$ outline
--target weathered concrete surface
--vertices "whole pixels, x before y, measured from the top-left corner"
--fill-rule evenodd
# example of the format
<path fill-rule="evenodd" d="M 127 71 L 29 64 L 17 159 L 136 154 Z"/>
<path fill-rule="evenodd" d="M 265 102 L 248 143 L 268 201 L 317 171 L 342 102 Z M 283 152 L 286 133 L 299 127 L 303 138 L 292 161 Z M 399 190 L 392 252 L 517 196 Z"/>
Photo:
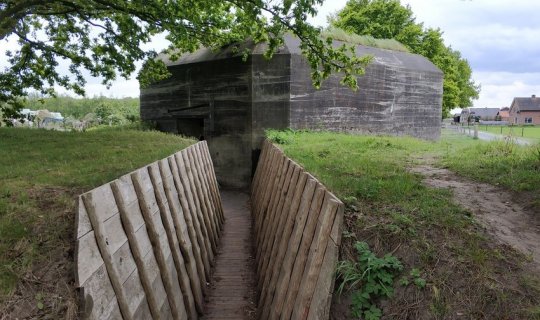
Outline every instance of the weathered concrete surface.
<path fill-rule="evenodd" d="M 251 175 L 251 98 L 250 63 L 242 61 L 241 57 L 234 57 L 226 60 L 208 61 L 203 63 L 181 64 L 170 67 L 171 77 L 155 85 L 141 91 L 141 119 L 157 121 L 160 129 L 164 131 L 177 133 L 207 139 L 211 154 L 220 183 L 226 187 L 235 188 L 244 188 Z"/>
<path fill-rule="evenodd" d="M 425 58 L 417 55 L 361 46 L 357 46 L 357 54 L 374 56 L 373 62 L 359 80 L 359 91 L 353 91 L 339 84 L 340 76 L 336 75 L 327 80 L 319 91 L 312 86 L 309 66 L 301 54 L 298 40 L 287 35 L 284 47 L 270 60 L 264 59 L 265 44 L 242 43 L 237 51 L 233 45 L 214 51 L 204 48 L 193 53 L 185 55 L 175 62 L 168 61 L 166 57 L 162 57 L 168 64 L 172 77 L 141 90 L 141 119 L 157 121 L 161 130 L 189 135 L 207 139 L 214 160 L 219 182 L 228 188 L 248 188 L 257 159 L 265 128 L 281 129 L 285 128 L 325 130 L 396 135 L 408 135 L 431 140 L 438 139 L 440 134 L 443 73 Z M 245 62 L 240 55 L 245 48 L 251 53 Z"/>
<path fill-rule="evenodd" d="M 357 46 L 356 51 L 359 56 L 369 55 L 373 56 L 373 62 L 367 67 L 365 75 L 359 78 L 357 92 L 340 85 L 340 75 L 334 75 L 324 82 L 320 90 L 313 88 L 310 76 L 311 71 L 303 56 L 295 50 L 291 55 L 291 97 L 290 126 L 295 129 L 322 129 L 336 131 L 398 135 L 408 135 L 425 139 L 434 140 L 440 137 L 442 93 L 442 72 L 424 57 L 417 55 L 362 46 Z M 298 45 L 294 39 L 288 38 L 288 46 L 295 49 Z"/>

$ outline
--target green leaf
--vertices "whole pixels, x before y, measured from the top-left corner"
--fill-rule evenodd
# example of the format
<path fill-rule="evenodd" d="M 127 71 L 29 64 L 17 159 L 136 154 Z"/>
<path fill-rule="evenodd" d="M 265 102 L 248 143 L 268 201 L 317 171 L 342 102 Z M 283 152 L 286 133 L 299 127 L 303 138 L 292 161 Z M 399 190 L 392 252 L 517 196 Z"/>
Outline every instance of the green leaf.
<path fill-rule="evenodd" d="M 424 288 L 426 285 L 426 280 L 422 278 L 416 278 L 414 281 L 415 285 L 416 285 L 421 288 Z"/>

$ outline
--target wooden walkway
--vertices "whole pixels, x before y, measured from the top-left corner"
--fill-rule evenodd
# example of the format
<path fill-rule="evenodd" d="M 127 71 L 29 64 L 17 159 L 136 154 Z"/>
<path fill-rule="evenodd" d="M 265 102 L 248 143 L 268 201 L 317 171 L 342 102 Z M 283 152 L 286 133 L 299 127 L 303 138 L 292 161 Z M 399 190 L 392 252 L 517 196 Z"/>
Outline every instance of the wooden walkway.
<path fill-rule="evenodd" d="M 232 191 L 223 191 L 221 195 L 225 218 L 224 229 L 222 234 L 209 290 L 206 298 L 205 313 L 202 319 L 208 320 L 219 319 L 235 319 L 240 320 L 256 319 L 256 283 L 254 263 L 250 207 L 248 202 L 249 196 L 244 193 Z"/>

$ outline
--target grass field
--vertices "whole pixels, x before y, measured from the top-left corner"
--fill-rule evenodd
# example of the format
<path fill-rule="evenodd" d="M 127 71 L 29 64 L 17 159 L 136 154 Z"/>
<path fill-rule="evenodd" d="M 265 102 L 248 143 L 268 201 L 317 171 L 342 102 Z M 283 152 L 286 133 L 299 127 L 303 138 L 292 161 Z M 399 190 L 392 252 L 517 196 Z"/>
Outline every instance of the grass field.
<path fill-rule="evenodd" d="M 433 189 L 422 185 L 420 176 L 410 173 L 406 168 L 414 165 L 421 156 L 439 158 L 439 165 L 448 167 L 474 179 L 494 181 L 517 190 L 540 190 L 540 158 L 535 147 L 524 148 L 502 143 L 489 143 L 446 133 L 439 143 L 431 143 L 408 138 L 369 137 L 330 133 L 284 132 L 269 132 L 269 137 L 280 144 L 285 152 L 317 177 L 346 203 L 346 226 L 341 253 L 342 260 L 355 261 L 357 254 L 354 248 L 356 241 L 367 241 L 374 252 L 381 256 L 389 253 L 398 257 L 406 268 L 400 276 L 410 277 L 400 283 L 408 283 L 412 274 L 418 279 L 425 280 L 427 285 L 397 285 L 395 296 L 384 304 L 385 314 L 394 319 L 453 319 L 462 317 L 466 319 L 540 319 L 540 282 L 538 275 L 525 268 L 527 258 L 506 247 L 492 243 L 478 226 L 471 214 L 452 202 L 452 191 L 445 189 Z M 344 295 L 341 303 L 354 305 L 362 302 L 362 298 Z M 339 301 L 333 308 L 336 314 L 340 311 Z"/>
<path fill-rule="evenodd" d="M 492 126 L 480 125 L 478 130 L 499 134 L 506 135 L 510 135 L 516 137 L 521 137 L 529 139 L 540 142 L 540 126 Z"/>
<path fill-rule="evenodd" d="M 50 131 L 31 129 L 0 128 L 0 318 L 10 318 L 13 312 L 22 318 L 41 318 L 48 314 L 50 318 L 73 318 L 76 310 L 73 288 L 73 244 L 75 200 L 77 195 L 98 186 L 155 160 L 163 158 L 193 143 L 194 141 L 158 132 L 126 130 L 118 128 L 97 130 L 83 133 Z"/>

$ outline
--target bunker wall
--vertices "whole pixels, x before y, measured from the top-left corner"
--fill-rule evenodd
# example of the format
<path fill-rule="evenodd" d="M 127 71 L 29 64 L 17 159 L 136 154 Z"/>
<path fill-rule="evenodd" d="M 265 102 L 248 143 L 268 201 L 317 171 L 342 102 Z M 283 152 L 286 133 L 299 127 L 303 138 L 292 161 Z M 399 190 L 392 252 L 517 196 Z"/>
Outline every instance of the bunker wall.
<path fill-rule="evenodd" d="M 340 84 L 340 75 L 334 75 L 324 82 L 320 90 L 314 89 L 310 76 L 311 71 L 303 56 L 291 55 L 291 89 L 290 128 L 298 129 L 324 130 L 395 135 L 408 135 L 424 139 L 436 140 L 440 137 L 442 90 L 442 73 L 425 70 L 417 70 L 407 67 L 374 61 L 367 67 L 364 75 L 358 78 L 358 90 L 354 91 Z"/>
<path fill-rule="evenodd" d="M 171 77 L 141 90 L 141 119 L 156 121 L 160 130 L 177 133 L 207 140 L 212 157 L 215 163 L 215 169 L 221 185 L 231 188 L 243 188 L 247 187 L 251 178 L 251 141 L 252 137 L 251 118 L 251 61 L 244 62 L 241 57 L 170 66 Z"/>

